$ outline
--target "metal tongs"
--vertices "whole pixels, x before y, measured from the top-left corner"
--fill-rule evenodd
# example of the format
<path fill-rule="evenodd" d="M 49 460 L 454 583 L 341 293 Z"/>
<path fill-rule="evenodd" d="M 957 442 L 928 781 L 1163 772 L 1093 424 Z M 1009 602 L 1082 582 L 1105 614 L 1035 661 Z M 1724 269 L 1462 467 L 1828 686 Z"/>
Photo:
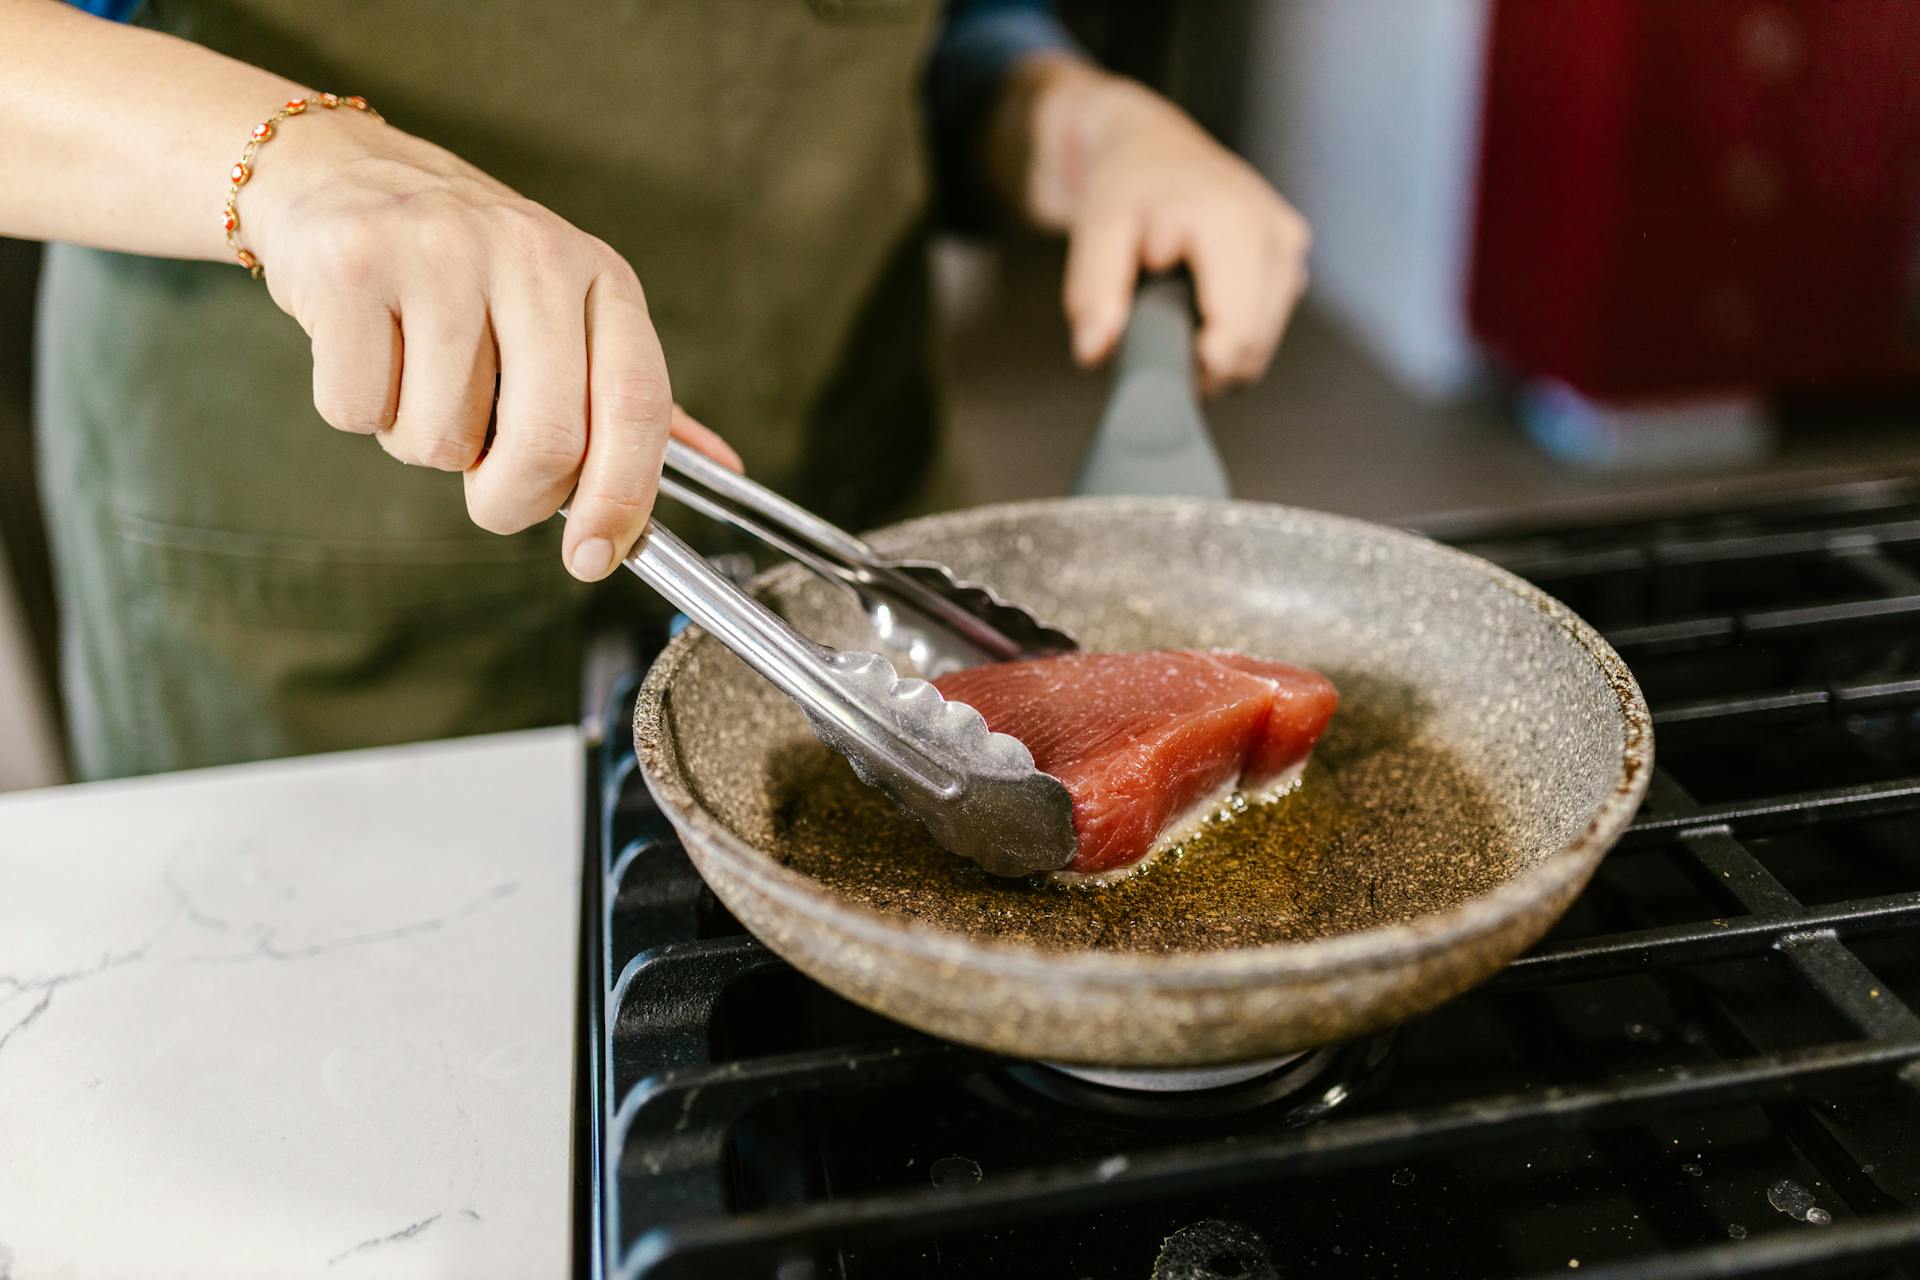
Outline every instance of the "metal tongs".
<path fill-rule="evenodd" d="M 1064 868 L 1078 849 L 1070 796 L 1060 780 L 1037 770 L 1028 747 L 1009 735 L 989 731 L 978 710 L 946 699 L 926 680 L 903 677 L 882 652 L 833 649 L 811 640 L 743 591 L 655 518 L 624 564 L 802 708 L 822 742 L 848 759 L 858 776 L 916 814 L 940 844 L 998 875 L 1017 876 Z M 660 491 L 705 514 L 726 521 L 844 586 L 863 604 L 880 640 L 907 653 L 930 675 L 970 665 L 1075 649 L 1073 637 L 933 562 L 886 560 L 853 535 L 676 441 L 668 446 Z"/>
<path fill-rule="evenodd" d="M 939 843 L 997 875 L 1019 876 L 1065 868 L 1078 848 L 1070 796 L 1061 780 L 1036 769 L 1029 748 L 1009 735 L 991 732 L 976 708 L 947 700 L 924 679 L 903 677 L 883 652 L 832 649 L 810 640 L 727 578 L 656 519 L 624 564 L 802 708 L 823 743 L 848 758 L 857 775 L 918 816 Z M 668 444 L 660 492 L 703 514 L 727 522 L 847 589 L 866 611 L 880 645 L 906 656 L 925 674 L 1078 649 L 1073 636 L 932 561 L 884 559 L 864 541 L 676 441 Z M 1080 493 L 1181 493 L 1226 497 L 1225 473 L 1207 435 L 1191 377 L 1192 303 L 1187 281 L 1165 277 L 1142 284 L 1119 351 L 1108 406 L 1075 488 Z"/>

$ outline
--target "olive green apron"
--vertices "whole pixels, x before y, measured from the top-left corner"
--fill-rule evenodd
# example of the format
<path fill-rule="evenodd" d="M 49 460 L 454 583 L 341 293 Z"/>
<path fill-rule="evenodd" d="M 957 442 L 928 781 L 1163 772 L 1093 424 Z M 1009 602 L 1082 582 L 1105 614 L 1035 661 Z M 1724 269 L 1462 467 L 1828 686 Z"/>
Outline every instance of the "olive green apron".
<path fill-rule="evenodd" d="M 667 354 L 676 398 L 731 439 L 755 475 L 857 528 L 909 499 L 933 448 L 923 224 L 926 184 L 918 79 L 938 0 L 152 0 L 144 21 L 319 88 L 365 95 L 397 126 L 439 142 L 615 246 L 637 267 Z M 577 715 L 582 590 L 560 568 L 557 522 L 502 540 L 467 524 L 459 477 L 395 465 L 368 439 L 330 431 L 310 405 L 310 349 L 300 329 L 236 266 L 159 261 L 57 246 L 43 273 L 37 383 L 40 456 L 62 602 L 64 680 L 78 771 L 93 778 L 566 721 Z M 642 593 L 624 574 L 601 591 Z M 220 176 L 207 174 L 210 211 L 221 198 Z M 273 145 L 298 146 L 298 121 Z"/>

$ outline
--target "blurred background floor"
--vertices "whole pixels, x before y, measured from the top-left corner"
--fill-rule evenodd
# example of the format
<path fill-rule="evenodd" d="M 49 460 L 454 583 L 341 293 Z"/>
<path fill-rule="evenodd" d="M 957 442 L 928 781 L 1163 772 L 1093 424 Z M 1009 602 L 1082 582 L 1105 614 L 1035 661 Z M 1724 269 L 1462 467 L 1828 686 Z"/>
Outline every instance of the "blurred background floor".
<path fill-rule="evenodd" d="M 1753 465 L 1703 474 L 1684 472 L 1611 474 L 1582 470 L 1546 457 L 1529 441 L 1493 389 L 1451 404 L 1422 400 L 1389 376 L 1368 352 L 1310 300 L 1295 319 L 1266 381 L 1209 405 L 1207 413 L 1238 497 L 1300 505 L 1396 523 L 1433 525 L 1475 515 L 1570 517 L 1668 500 L 1705 502 L 1749 488 L 1802 487 L 1854 476 L 1920 469 L 1920 420 L 1823 421 L 1787 423 L 1774 456 Z M 1058 298 L 1062 258 L 1056 246 L 1029 241 L 1001 247 L 948 242 L 937 251 L 950 396 L 949 442 L 963 500 L 969 503 L 1049 496 L 1066 492 L 1104 403 L 1107 377 L 1074 369 Z"/>

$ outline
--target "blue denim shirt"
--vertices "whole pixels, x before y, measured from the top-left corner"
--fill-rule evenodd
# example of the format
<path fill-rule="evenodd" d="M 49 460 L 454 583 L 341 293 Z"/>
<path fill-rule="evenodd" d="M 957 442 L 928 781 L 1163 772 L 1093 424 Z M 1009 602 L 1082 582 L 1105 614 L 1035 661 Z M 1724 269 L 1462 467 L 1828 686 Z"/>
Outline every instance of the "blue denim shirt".
<path fill-rule="evenodd" d="M 975 233 L 994 221 L 993 198 L 982 180 L 977 143 L 995 94 L 1016 62 L 1035 52 L 1074 52 L 1078 48 L 1057 20 L 1052 0 L 950 0 L 942 29 L 929 60 L 926 83 L 928 120 L 934 155 L 938 214 L 949 229 Z"/>
<path fill-rule="evenodd" d="M 929 61 L 927 83 L 929 117 L 937 135 L 944 130 L 975 125 L 1005 75 L 1018 60 L 1037 51 L 1069 51 L 1076 47 L 1055 17 L 1052 0 L 949 0 L 945 21 Z"/>

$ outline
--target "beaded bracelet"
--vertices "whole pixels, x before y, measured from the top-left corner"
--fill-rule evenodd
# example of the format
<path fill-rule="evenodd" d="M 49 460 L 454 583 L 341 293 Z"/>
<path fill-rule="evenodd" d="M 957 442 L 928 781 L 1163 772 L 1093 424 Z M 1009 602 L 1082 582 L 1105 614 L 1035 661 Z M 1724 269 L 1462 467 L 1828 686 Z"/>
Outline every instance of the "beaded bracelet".
<path fill-rule="evenodd" d="M 236 207 L 238 192 L 251 179 L 253 158 L 258 148 L 273 137 L 279 124 L 288 118 L 304 113 L 311 105 L 330 110 L 342 107 L 351 108 L 379 120 L 384 118 L 361 97 L 323 93 L 305 98 L 289 100 L 268 119 L 253 127 L 241 158 L 229 171 L 230 184 L 223 210 L 222 224 L 227 244 L 234 251 L 237 261 L 256 279 L 262 278 L 264 269 L 254 254 L 238 243 L 237 234 L 240 225 Z"/>

